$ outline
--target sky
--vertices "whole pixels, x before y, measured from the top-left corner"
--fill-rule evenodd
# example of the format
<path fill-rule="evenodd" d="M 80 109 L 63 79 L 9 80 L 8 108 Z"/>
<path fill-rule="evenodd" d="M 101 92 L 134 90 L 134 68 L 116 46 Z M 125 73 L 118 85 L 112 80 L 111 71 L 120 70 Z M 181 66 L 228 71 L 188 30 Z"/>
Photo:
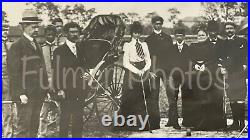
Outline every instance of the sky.
<path fill-rule="evenodd" d="M 138 3 L 132 2 L 107 2 L 109 3 L 101 2 L 82 2 L 85 6 L 88 9 L 92 8 L 96 8 L 97 15 L 98 14 L 108 14 L 112 12 L 114 13 L 114 14 L 123 12 L 126 13 L 130 12 L 134 12 L 138 13 L 142 17 L 151 12 L 156 12 L 165 19 L 167 19 L 167 10 L 174 7 L 178 9 L 181 13 L 179 16 L 180 19 L 189 16 L 200 16 L 202 13 L 202 8 L 199 2 L 157 2 L 159 3 L 153 2 L 136 2 Z M 17 25 L 21 20 L 22 16 L 22 12 L 29 7 L 26 6 L 24 2 L 3 2 L 2 5 L 2 9 L 6 12 L 8 16 L 8 20 L 10 21 L 10 25 Z M 64 6 L 70 2 L 62 2 L 61 1 L 60 5 Z M 75 4 L 71 1 L 70 4 Z"/>

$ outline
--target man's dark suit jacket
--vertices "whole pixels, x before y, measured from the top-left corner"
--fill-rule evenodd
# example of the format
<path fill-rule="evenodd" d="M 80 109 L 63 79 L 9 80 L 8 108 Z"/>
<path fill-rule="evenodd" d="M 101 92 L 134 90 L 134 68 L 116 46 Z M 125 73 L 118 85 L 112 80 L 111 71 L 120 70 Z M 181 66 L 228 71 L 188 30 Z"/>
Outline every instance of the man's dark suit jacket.
<path fill-rule="evenodd" d="M 225 41 L 225 45 L 223 45 L 223 47 L 220 52 L 220 56 L 222 56 L 223 61 L 222 65 L 223 64 L 230 73 L 235 72 L 239 72 L 243 70 L 242 67 L 242 65 L 247 65 L 247 57 L 248 53 L 247 48 L 247 40 L 241 37 L 237 36 L 236 36 L 231 40 L 226 39 Z"/>
<path fill-rule="evenodd" d="M 87 83 L 82 77 L 86 71 L 85 66 L 86 68 L 86 62 L 83 54 L 82 51 L 78 45 L 76 45 L 77 53 L 77 57 L 72 53 L 70 49 L 65 42 L 64 44 L 60 46 L 54 51 L 53 68 L 55 73 L 54 74 L 54 80 L 53 78 L 55 88 L 57 91 L 60 90 L 64 90 L 66 94 L 66 98 L 72 96 L 76 93 L 73 92 L 81 91 L 87 88 Z"/>
<path fill-rule="evenodd" d="M 20 100 L 19 97 L 20 95 L 25 94 L 31 101 L 34 100 L 42 100 L 46 95 L 46 91 L 48 87 L 48 81 L 45 64 L 43 55 L 41 47 L 37 44 L 36 45 L 36 50 L 31 44 L 31 43 L 26 37 L 22 36 L 17 42 L 13 43 L 8 53 L 7 60 L 7 67 L 9 72 L 10 82 L 10 95 L 11 93 L 12 100 Z"/>
<path fill-rule="evenodd" d="M 174 44 L 173 52 L 172 55 L 172 59 L 173 57 L 172 62 L 174 67 L 178 67 L 179 68 L 184 72 L 188 70 L 188 64 L 189 60 L 188 62 L 189 52 L 188 47 L 189 47 L 185 42 L 181 51 L 180 53 L 177 45 L 178 44 Z"/>
<path fill-rule="evenodd" d="M 172 67 L 171 64 L 172 64 L 171 61 L 172 61 L 170 55 L 172 53 L 173 43 L 171 36 L 166 34 L 162 32 L 163 33 L 157 34 L 153 33 L 149 36 L 146 38 L 145 42 L 147 43 L 151 57 L 152 61 L 152 68 L 161 69 L 166 71 L 169 73 Z"/>

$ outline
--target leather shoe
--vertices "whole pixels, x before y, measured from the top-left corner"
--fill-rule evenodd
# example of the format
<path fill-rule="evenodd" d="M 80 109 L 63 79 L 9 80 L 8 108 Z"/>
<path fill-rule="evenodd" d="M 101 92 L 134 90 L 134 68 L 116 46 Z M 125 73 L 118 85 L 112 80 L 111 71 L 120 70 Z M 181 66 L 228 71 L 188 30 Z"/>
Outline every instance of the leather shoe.
<path fill-rule="evenodd" d="M 181 130 L 181 126 L 178 124 L 174 125 L 173 124 L 173 128 L 179 130 Z"/>
<path fill-rule="evenodd" d="M 165 126 L 165 127 L 169 127 L 173 126 L 170 122 L 169 120 L 166 125 Z"/>
<path fill-rule="evenodd" d="M 245 126 L 245 122 L 244 121 L 240 121 L 240 123 L 239 130 L 242 131 L 243 130 Z"/>

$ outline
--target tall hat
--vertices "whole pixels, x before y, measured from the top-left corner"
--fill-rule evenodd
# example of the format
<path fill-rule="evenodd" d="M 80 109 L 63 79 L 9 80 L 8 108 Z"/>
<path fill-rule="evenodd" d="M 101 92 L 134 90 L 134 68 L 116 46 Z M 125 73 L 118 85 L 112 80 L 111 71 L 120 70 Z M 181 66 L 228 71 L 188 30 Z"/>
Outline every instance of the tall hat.
<path fill-rule="evenodd" d="M 38 23 L 42 22 L 42 20 L 38 18 L 37 12 L 31 9 L 27 9 L 23 12 L 22 17 L 22 21 L 18 23 L 21 23 L 19 24 L 26 23 Z"/>
<path fill-rule="evenodd" d="M 207 31 L 216 32 L 220 31 L 219 30 L 219 25 L 215 20 L 211 20 L 209 21 L 208 22 L 207 27 Z"/>

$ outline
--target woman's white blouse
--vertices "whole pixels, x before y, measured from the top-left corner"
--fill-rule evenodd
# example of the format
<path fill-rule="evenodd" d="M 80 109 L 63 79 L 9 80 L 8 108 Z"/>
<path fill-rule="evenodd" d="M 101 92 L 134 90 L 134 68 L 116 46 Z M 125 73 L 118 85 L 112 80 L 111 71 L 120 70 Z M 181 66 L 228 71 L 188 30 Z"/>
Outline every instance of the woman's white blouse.
<path fill-rule="evenodd" d="M 138 74 L 140 70 L 136 68 L 136 67 L 131 64 L 132 61 L 132 63 L 135 62 L 140 62 L 144 60 L 145 60 L 146 64 L 144 68 L 145 71 L 150 69 L 151 65 L 151 60 L 150 55 L 147 44 L 145 43 L 147 42 L 143 42 L 143 43 L 139 41 L 139 42 L 142 46 L 143 51 L 145 55 L 144 59 L 140 58 L 137 54 L 136 49 L 135 43 L 136 45 L 136 40 L 132 38 L 131 42 L 126 42 L 123 47 L 124 54 L 123 59 L 123 66 L 132 72 Z"/>

